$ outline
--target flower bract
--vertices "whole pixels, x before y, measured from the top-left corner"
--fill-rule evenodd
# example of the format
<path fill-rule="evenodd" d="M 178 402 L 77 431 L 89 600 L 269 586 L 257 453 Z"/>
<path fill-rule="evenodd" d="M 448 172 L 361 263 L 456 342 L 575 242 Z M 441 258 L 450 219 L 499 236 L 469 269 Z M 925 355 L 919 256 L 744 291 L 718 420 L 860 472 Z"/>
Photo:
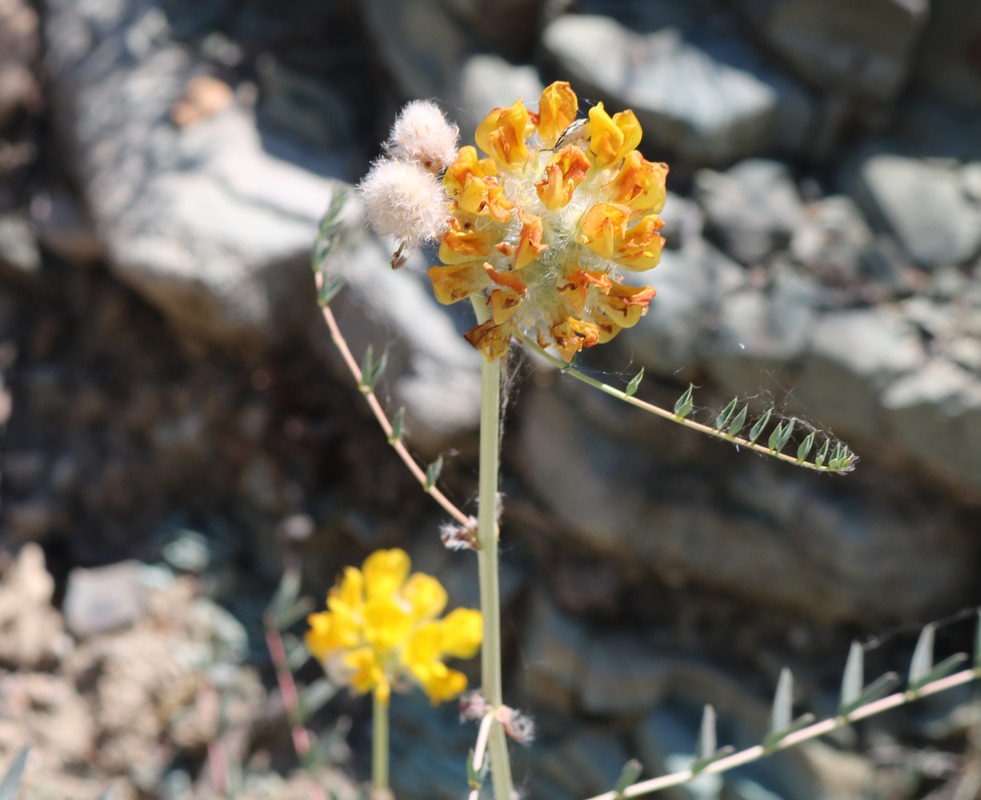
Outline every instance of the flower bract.
<path fill-rule="evenodd" d="M 323 664 L 332 680 L 359 693 L 371 692 L 383 703 L 388 704 L 392 689 L 401 689 L 412 683 L 419 685 L 434 704 L 454 698 L 467 688 L 467 680 L 464 674 L 445 665 L 445 658 L 472 658 L 479 650 L 482 638 L 482 619 L 480 611 L 458 608 L 440 619 L 447 602 L 446 591 L 436 578 L 422 573 L 409 574 L 410 562 L 408 555 L 400 549 L 378 550 L 366 559 L 361 569 L 349 567 L 327 596 L 327 610 L 309 615 L 305 640 L 310 653 Z"/>

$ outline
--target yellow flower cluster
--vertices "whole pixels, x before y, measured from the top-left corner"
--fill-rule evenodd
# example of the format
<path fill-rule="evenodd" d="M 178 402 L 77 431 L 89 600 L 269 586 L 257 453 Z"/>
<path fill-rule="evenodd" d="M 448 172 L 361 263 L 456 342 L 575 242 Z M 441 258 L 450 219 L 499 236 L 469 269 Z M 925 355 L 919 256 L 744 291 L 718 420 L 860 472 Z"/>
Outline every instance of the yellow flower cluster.
<path fill-rule="evenodd" d="M 532 332 L 543 347 L 553 345 L 567 362 L 581 349 L 611 340 L 621 329 L 633 326 L 646 312 L 655 289 L 622 284 L 619 270 L 644 271 L 658 264 L 663 240 L 658 232 L 663 224 L 659 216 L 665 200 L 666 164 L 649 162 L 635 149 L 641 139 L 641 128 L 632 110 L 609 115 L 600 103 L 589 110 L 588 120 L 576 121 L 578 99 L 568 83 L 554 82 L 542 92 L 538 113 L 529 112 L 520 100 L 510 107 L 494 109 L 477 128 L 475 140 L 487 157 L 480 158 L 475 146 L 463 146 L 444 172 L 443 185 L 451 200 L 451 211 L 438 253 L 443 265 L 428 270 L 438 301 L 448 304 L 477 295 L 489 307 L 489 319 L 469 330 L 464 336 L 491 361 L 504 355 L 517 331 Z"/>
<path fill-rule="evenodd" d="M 393 687 L 397 689 L 407 680 L 417 683 L 434 704 L 454 698 L 467 688 L 466 676 L 442 663 L 446 657 L 471 658 L 478 652 L 482 639 L 482 617 L 478 610 L 456 609 L 442 619 L 437 619 L 447 605 L 446 591 L 436 578 L 420 573 L 409 575 L 410 559 L 402 549 L 378 550 L 366 559 L 361 570 L 351 567 L 346 569 L 342 579 L 327 595 L 327 610 L 309 615 L 306 643 L 311 654 L 322 663 L 332 679 L 358 693 L 373 691 L 378 700 L 387 705 Z"/>

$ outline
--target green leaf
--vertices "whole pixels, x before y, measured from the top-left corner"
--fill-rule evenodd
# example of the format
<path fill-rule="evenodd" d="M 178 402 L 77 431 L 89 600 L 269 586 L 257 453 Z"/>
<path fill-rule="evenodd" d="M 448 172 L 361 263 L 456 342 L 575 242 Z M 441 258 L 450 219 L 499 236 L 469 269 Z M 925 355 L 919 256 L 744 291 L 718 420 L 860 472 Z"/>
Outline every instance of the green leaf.
<path fill-rule="evenodd" d="M 644 368 L 641 368 L 639 372 L 631 379 L 624 391 L 624 394 L 628 397 L 632 397 L 637 391 L 644 376 Z"/>
<path fill-rule="evenodd" d="M 842 679 L 839 707 L 839 714 L 843 714 L 842 709 L 853 703 L 860 696 L 864 682 L 864 650 L 860 642 L 854 641 L 851 644 Z"/>
<path fill-rule="evenodd" d="M 299 570 L 294 568 L 287 568 L 284 572 L 276 589 L 266 609 L 267 618 L 277 621 L 286 609 L 292 607 L 298 599 L 301 588 L 302 579 Z M 277 625 L 278 631 L 284 628 Z"/>
<path fill-rule="evenodd" d="M 318 711 L 337 694 L 337 688 L 328 678 L 321 678 L 303 689 L 299 696 L 299 707 L 300 719 L 305 721 Z"/>
<path fill-rule="evenodd" d="M 716 429 L 721 430 L 727 425 L 735 410 L 738 401 L 738 397 L 734 397 L 722 410 L 717 416 L 715 423 Z"/>
<path fill-rule="evenodd" d="M 765 413 L 752 427 L 750 431 L 749 438 L 750 443 L 755 443 L 768 424 L 772 414 L 772 409 L 768 409 Z"/>
<path fill-rule="evenodd" d="M 917 641 L 911 661 L 908 676 L 908 687 L 912 688 L 921 685 L 924 679 L 929 673 L 933 667 L 935 632 L 935 626 L 932 622 L 923 627 Z"/>
<path fill-rule="evenodd" d="M 879 677 L 868 686 L 850 703 L 839 709 L 839 715 L 846 719 L 858 709 L 883 697 L 900 683 L 900 678 L 896 673 L 890 672 Z"/>
<path fill-rule="evenodd" d="M 389 444 L 395 445 L 401 438 L 403 432 L 405 408 L 400 406 L 399 408 L 394 416 L 392 424 L 392 432 L 388 439 Z"/>
<path fill-rule="evenodd" d="M 704 708 L 694 760 L 691 767 L 692 772 L 695 776 L 711 764 L 736 750 L 731 744 L 717 750 L 716 713 L 712 705 L 706 704 Z"/>
<path fill-rule="evenodd" d="M 772 451 L 777 451 L 778 449 L 777 445 L 783 435 L 784 429 L 783 422 L 777 424 L 777 425 L 771 433 L 768 440 L 767 446 Z"/>
<path fill-rule="evenodd" d="M 436 460 L 427 466 L 426 473 L 425 490 L 430 491 L 438 481 L 443 467 L 443 458 L 441 454 Z"/>
<path fill-rule="evenodd" d="M 727 433 L 730 437 L 738 436 L 745 424 L 748 414 L 748 405 L 744 405 L 743 407 L 729 426 Z"/>
<path fill-rule="evenodd" d="M 955 671 L 955 670 L 970 659 L 966 653 L 955 653 L 934 666 L 916 683 L 908 686 L 907 691 L 913 692 L 917 692 L 927 685 L 943 678 Z"/>
<path fill-rule="evenodd" d="M 800 444 L 797 450 L 797 460 L 804 463 L 814 445 L 816 434 L 812 431 Z"/>
<path fill-rule="evenodd" d="M 314 605 L 312 600 L 308 597 L 300 599 L 290 607 L 282 610 L 272 619 L 278 631 L 283 631 L 289 628 L 301 619 L 305 618 L 313 611 Z"/>
<path fill-rule="evenodd" d="M 703 714 L 700 726 L 698 740 L 696 745 L 695 756 L 696 762 L 703 761 L 711 757 L 717 750 L 716 712 L 711 704 L 706 704 L 703 709 Z"/>
<path fill-rule="evenodd" d="M 387 351 L 376 362 L 374 359 L 372 346 L 368 344 L 361 365 L 362 379 L 360 389 L 365 393 L 374 391 L 378 380 L 384 371 L 387 365 Z"/>
<path fill-rule="evenodd" d="M 325 276 L 318 291 L 317 301 L 320 307 L 327 307 L 341 290 L 345 284 L 344 278 L 340 276 Z"/>
<path fill-rule="evenodd" d="M 811 713 L 805 713 L 781 729 L 770 733 L 765 737 L 762 743 L 763 748 L 768 751 L 773 749 L 779 745 L 787 736 L 812 724 L 816 719 L 815 715 Z"/>
<path fill-rule="evenodd" d="M 793 677 L 789 668 L 784 667 L 780 674 L 771 711 L 771 715 L 769 732 L 774 733 L 785 729 L 790 725 L 792 718 L 793 690 Z"/>
<path fill-rule="evenodd" d="M 626 789 L 638 780 L 643 771 L 643 767 L 640 761 L 635 759 L 631 759 L 625 763 L 615 784 L 613 790 L 618 800 L 622 800 Z"/>
<path fill-rule="evenodd" d="M 18 792 L 30 750 L 30 746 L 23 746 L 11 763 L 0 784 L 0 800 L 14 800 Z"/>
<path fill-rule="evenodd" d="M 693 408 L 693 402 L 692 397 L 694 385 L 690 383 L 688 388 L 678 399 L 674 405 L 674 411 L 675 415 L 681 418 L 686 418 L 691 412 Z"/>
<path fill-rule="evenodd" d="M 816 466 L 822 466 L 827 458 L 830 445 L 830 439 L 825 439 L 814 461 Z"/>
<path fill-rule="evenodd" d="M 791 418 L 790 420 L 783 424 L 783 429 L 776 442 L 775 450 L 781 453 L 786 446 L 795 428 L 796 420 L 795 418 Z"/>

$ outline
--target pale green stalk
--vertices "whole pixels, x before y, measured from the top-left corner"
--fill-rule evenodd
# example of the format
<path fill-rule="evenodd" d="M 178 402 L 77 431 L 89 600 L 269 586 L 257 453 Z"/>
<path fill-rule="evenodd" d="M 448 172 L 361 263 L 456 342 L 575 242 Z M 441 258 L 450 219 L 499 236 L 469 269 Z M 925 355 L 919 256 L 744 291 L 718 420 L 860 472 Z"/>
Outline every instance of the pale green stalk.
<path fill-rule="evenodd" d="M 481 652 L 482 690 L 486 702 L 492 710 L 503 706 L 502 661 L 500 607 L 497 506 L 500 447 L 501 368 L 502 359 L 482 363 L 480 434 L 478 532 L 478 566 L 481 610 L 483 621 L 483 640 Z M 491 725 L 488 743 L 494 798 L 498 800 L 512 800 L 513 793 L 510 764 L 505 733 L 501 723 L 495 720 Z M 486 306 L 475 302 L 474 307 L 479 322 L 483 322 L 487 315 Z"/>
<path fill-rule="evenodd" d="M 383 798 L 389 796 L 389 711 L 388 704 L 381 701 L 376 692 L 373 692 L 372 769 L 372 797 Z"/>

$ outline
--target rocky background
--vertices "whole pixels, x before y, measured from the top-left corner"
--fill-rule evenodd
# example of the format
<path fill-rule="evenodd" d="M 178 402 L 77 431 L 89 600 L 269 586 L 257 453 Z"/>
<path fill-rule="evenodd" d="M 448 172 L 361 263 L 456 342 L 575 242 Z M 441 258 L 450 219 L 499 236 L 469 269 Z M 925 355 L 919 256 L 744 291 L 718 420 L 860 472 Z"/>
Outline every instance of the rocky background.
<path fill-rule="evenodd" d="M 794 668 L 800 709 L 831 715 L 849 641 L 866 642 L 869 673 L 905 669 L 919 626 L 937 618 L 940 655 L 968 647 L 981 584 L 981 8 L 975 0 L 558 0 L 364 0 L 355 4 L 281 0 L 0 0 L 0 335 L 3 581 L 0 585 L 0 769 L 28 742 L 33 745 L 23 797 L 179 798 L 219 796 L 226 763 L 239 797 L 309 797 L 310 776 L 298 771 L 264 642 L 260 617 L 285 567 L 302 563 L 307 592 L 319 600 L 339 569 L 379 546 L 407 546 L 418 569 L 439 573 L 459 604 L 476 604 L 473 563 L 438 546 L 439 514 L 391 454 L 332 348 L 315 303 L 309 256 L 320 216 L 365 171 L 401 102 L 436 97 L 468 137 L 489 108 L 535 98 L 551 79 L 570 80 L 583 102 L 634 108 L 645 130 L 644 154 L 671 164 L 664 259 L 651 279 L 659 293 L 642 323 L 581 363 L 617 386 L 645 367 L 641 396 L 670 405 L 691 381 L 706 414 L 736 395 L 835 432 L 862 457 L 856 472 L 843 478 L 806 474 L 636 413 L 521 356 L 513 359 L 506 443 L 504 536 L 508 699 L 537 718 L 540 738 L 516 759 L 518 780 L 531 798 L 582 798 L 611 788 L 624 760 L 639 756 L 650 776 L 686 766 L 704 702 L 720 711 L 720 744 L 753 745 L 765 731 L 767 704 L 781 666 Z M 469 324 L 436 305 L 421 272 L 434 255 L 416 253 L 406 271 L 390 272 L 391 245 L 363 232 L 356 198 L 348 196 L 341 239 L 327 266 L 348 280 L 334 307 L 355 351 L 388 349 L 389 367 L 379 392 L 391 410 L 405 406 L 410 443 L 424 462 L 443 454 L 446 490 L 469 509 L 474 493 L 479 356 L 456 335 Z M 741 771 L 676 790 L 672 798 L 969 798 L 980 792 L 979 709 L 968 691 L 949 693 Z M 393 777 L 399 798 L 459 798 L 465 793 L 464 756 L 476 732 L 418 695 L 396 698 Z M 314 722 L 325 744 L 315 778 L 339 797 L 353 796 L 352 775 L 366 776 L 366 703 L 339 694 Z"/>

